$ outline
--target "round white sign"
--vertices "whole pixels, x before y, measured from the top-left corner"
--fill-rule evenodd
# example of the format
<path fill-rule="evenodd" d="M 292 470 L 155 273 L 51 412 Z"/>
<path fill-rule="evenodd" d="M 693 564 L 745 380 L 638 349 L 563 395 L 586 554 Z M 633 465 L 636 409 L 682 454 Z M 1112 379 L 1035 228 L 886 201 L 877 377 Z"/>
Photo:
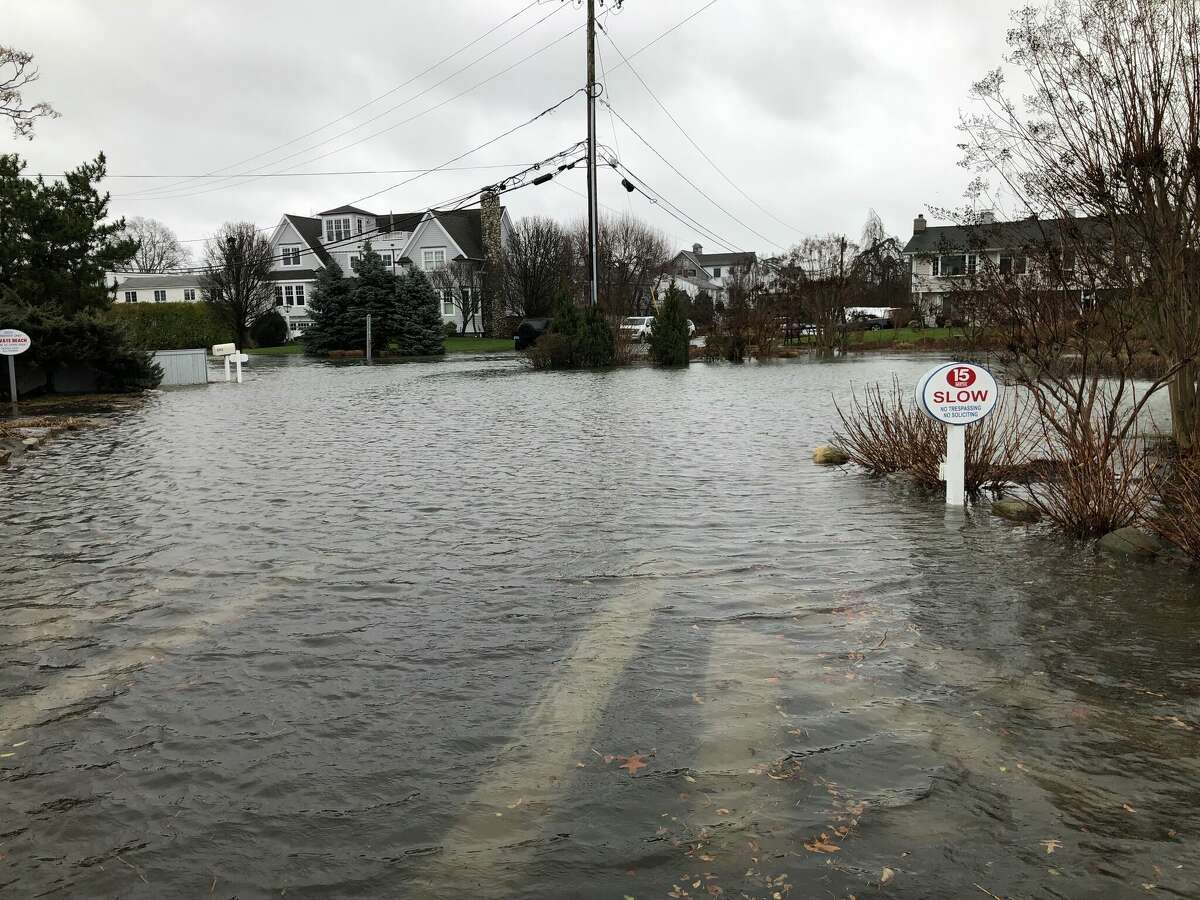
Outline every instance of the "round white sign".
<path fill-rule="evenodd" d="M 979 421 L 992 412 L 998 400 L 999 389 L 996 381 L 990 372 L 981 366 L 965 363 L 946 363 L 928 372 L 918 383 L 916 399 L 923 411 L 931 418 L 944 424 L 963 426 Z"/>
<path fill-rule="evenodd" d="M 18 355 L 28 350 L 31 345 L 31 340 L 28 335 L 21 331 L 14 329 L 1 329 L 0 334 L 0 355 L 11 356 Z"/>

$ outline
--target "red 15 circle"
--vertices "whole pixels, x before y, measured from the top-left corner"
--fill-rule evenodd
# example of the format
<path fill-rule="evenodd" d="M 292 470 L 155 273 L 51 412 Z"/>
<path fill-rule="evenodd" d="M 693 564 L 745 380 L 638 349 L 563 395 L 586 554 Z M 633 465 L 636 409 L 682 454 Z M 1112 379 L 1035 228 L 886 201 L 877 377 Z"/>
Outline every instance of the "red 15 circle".
<path fill-rule="evenodd" d="M 946 377 L 948 382 L 952 387 L 959 388 L 966 388 L 971 386 L 976 380 L 976 373 L 972 368 L 965 366 L 951 368 L 948 372 Z"/>

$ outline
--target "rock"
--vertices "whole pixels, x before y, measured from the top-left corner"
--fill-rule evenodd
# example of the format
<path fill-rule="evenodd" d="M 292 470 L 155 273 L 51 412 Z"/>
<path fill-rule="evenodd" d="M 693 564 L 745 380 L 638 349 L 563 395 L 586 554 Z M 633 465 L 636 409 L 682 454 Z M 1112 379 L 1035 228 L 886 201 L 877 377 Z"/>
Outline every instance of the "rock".
<path fill-rule="evenodd" d="M 843 450 L 837 447 L 830 445 L 820 445 L 814 449 L 812 458 L 814 463 L 818 465 L 828 465 L 837 466 L 844 465 L 850 461 L 848 454 Z"/>
<path fill-rule="evenodd" d="M 1159 555 L 1163 550 L 1162 542 L 1156 537 L 1131 526 L 1126 526 L 1103 536 L 1099 541 L 1100 549 L 1113 554 L 1148 558 Z"/>
<path fill-rule="evenodd" d="M 993 502 L 991 509 L 993 515 L 1015 522 L 1026 523 L 1036 522 L 1041 518 L 1041 514 L 1037 507 L 1026 501 L 1009 497 L 1005 497 Z"/>
<path fill-rule="evenodd" d="M 27 452 L 38 448 L 41 442 L 39 438 L 35 437 L 27 437 L 22 440 L 22 445 Z"/>

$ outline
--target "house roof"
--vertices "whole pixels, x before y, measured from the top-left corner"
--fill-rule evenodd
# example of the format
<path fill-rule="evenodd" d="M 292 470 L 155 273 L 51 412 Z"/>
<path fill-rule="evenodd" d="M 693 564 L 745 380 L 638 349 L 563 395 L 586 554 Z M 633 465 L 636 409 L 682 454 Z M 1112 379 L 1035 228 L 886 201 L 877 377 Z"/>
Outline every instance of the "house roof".
<path fill-rule="evenodd" d="M 303 269 L 273 270 L 267 275 L 267 280 L 273 281 L 306 281 L 315 280 L 317 276 L 317 271 L 310 268 Z"/>
<path fill-rule="evenodd" d="M 332 263 L 332 258 L 322 245 L 322 224 L 319 219 L 289 214 L 285 214 L 285 218 L 289 221 L 305 242 L 322 265 L 327 266 Z"/>
<path fill-rule="evenodd" d="M 381 233 L 393 231 L 408 232 L 413 232 L 424 216 L 424 212 L 414 212 L 390 213 L 384 215 L 376 214 L 375 219 L 375 228 Z"/>
<path fill-rule="evenodd" d="M 485 258 L 480 208 L 444 211 L 431 210 L 430 215 L 437 220 L 468 259 L 481 260 Z M 501 207 L 501 215 L 504 215 L 504 207 Z"/>
<path fill-rule="evenodd" d="M 114 273 L 117 290 L 145 290 L 181 287 L 188 288 L 198 287 L 199 281 L 199 274 L 144 273 Z"/>
<path fill-rule="evenodd" d="M 316 214 L 319 216 L 344 215 L 360 215 L 372 217 L 376 217 L 376 214 L 351 205 L 345 205 Z"/>
<path fill-rule="evenodd" d="M 1041 219 L 1031 217 L 1018 221 L 945 226 L 927 226 L 925 230 L 913 234 L 903 251 L 907 254 L 928 253 L 945 250 L 992 250 L 1015 249 L 1059 242 L 1066 238 L 1077 239 L 1090 232 L 1095 233 L 1104 227 L 1102 220 L 1088 217 L 1061 219 Z"/>
<path fill-rule="evenodd" d="M 756 253 L 752 251 L 746 252 L 735 252 L 711 254 L 689 254 L 699 261 L 702 266 L 719 266 L 752 265 L 757 261 Z"/>

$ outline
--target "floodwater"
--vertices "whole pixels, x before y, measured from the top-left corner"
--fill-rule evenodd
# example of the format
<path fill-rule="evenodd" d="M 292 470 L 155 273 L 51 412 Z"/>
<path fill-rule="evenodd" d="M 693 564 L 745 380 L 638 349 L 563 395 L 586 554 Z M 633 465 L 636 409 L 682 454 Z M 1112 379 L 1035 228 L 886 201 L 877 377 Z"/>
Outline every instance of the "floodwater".
<path fill-rule="evenodd" d="M 1179 564 L 1115 562 L 1042 527 L 1011 526 L 978 509 L 965 514 L 887 482 L 811 465 L 810 450 L 833 430 L 833 402 L 853 383 L 914 379 L 938 359 L 872 355 L 838 362 L 563 374 L 526 372 L 515 359 L 452 359 L 432 364 L 336 367 L 292 359 L 253 359 L 246 384 L 163 391 L 104 427 L 56 444 L 0 477 L 0 896 L 74 898 L 934 898 L 1200 897 L 1200 578 Z"/>

